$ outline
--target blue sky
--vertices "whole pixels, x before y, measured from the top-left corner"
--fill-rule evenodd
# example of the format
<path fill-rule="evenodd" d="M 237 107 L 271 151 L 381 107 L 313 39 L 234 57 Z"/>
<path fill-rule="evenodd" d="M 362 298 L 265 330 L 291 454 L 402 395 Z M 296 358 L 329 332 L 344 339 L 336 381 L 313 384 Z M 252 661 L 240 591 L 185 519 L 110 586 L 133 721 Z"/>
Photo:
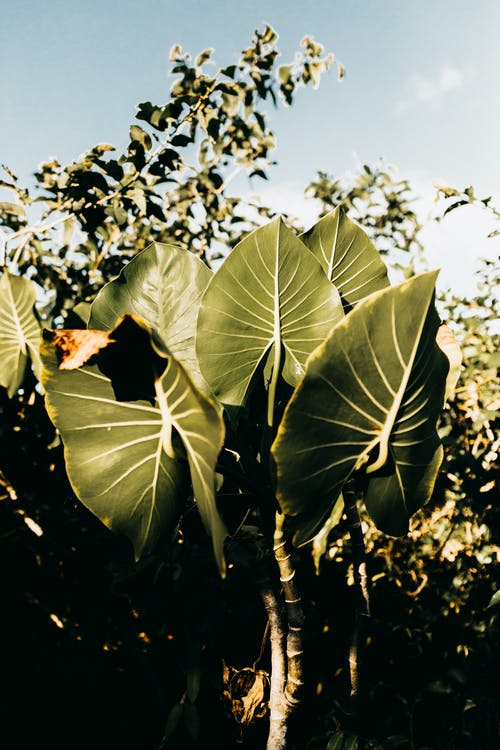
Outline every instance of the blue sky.
<path fill-rule="evenodd" d="M 441 181 L 461 188 L 474 183 L 480 196 L 500 195 L 500 149 L 497 141 L 500 118 L 500 1 L 482 0 L 475 4 L 461 0 L 406 2 L 399 0 L 311 0 L 307 2 L 268 0 L 243 4 L 221 0 L 141 0 L 44 0 L 20 0 L 2 6 L 2 38 L 0 48 L 0 159 L 26 180 L 39 163 L 53 156 L 66 164 L 96 142 L 110 142 L 119 147 L 125 145 L 137 102 L 148 100 L 158 103 L 166 101 L 171 82 L 167 76 L 169 48 L 175 43 L 194 53 L 213 46 L 217 64 L 231 64 L 246 45 L 255 29 L 268 22 L 279 32 L 283 63 L 289 61 L 304 34 L 311 35 L 346 66 L 346 77 L 340 84 L 334 70 L 323 79 L 318 91 L 302 90 L 292 110 L 271 112 L 278 142 L 275 156 L 279 163 L 262 189 L 271 200 L 285 199 L 305 218 L 310 210 L 302 202 L 302 191 L 319 169 L 340 175 L 355 170 L 359 163 L 374 163 L 380 158 L 397 166 L 400 177 L 409 177 L 422 197 L 421 211 L 432 206 L 433 182 Z M 468 208 L 427 232 L 430 262 L 442 267 L 442 283 L 468 292 L 474 259 L 479 255 L 498 256 L 500 240 L 484 240 L 492 224 L 481 212 Z"/>

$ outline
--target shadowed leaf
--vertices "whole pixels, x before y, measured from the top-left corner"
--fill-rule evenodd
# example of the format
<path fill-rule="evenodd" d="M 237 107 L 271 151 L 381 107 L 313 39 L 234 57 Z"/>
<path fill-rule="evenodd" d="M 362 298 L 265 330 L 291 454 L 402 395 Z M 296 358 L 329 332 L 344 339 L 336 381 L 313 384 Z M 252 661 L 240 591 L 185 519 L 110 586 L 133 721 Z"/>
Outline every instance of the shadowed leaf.
<path fill-rule="evenodd" d="M 226 574 L 223 547 L 227 532 L 215 504 L 215 465 L 224 440 L 224 427 L 219 408 L 194 385 L 186 371 L 145 323 L 133 316 L 124 316 L 109 336 L 109 344 L 94 355 L 95 365 L 72 370 L 59 370 L 56 344 L 45 339 L 42 350 L 48 414 L 62 435 L 68 475 L 76 494 L 85 505 L 113 530 L 125 534 L 132 540 L 137 558 L 152 550 L 160 537 L 174 531 L 189 490 L 188 479 L 190 475 L 193 494 L 206 527 L 211 536 L 221 575 Z M 73 352 L 73 361 L 78 362 L 78 352 Z"/>
<path fill-rule="evenodd" d="M 4 386 L 7 390 L 9 397 L 14 396 L 24 379 L 27 366 L 30 361 L 36 376 L 39 377 L 41 368 L 39 349 L 41 330 L 35 307 L 36 297 L 35 286 L 31 280 L 14 275 L 5 270 L 0 279 L 0 385 Z"/>

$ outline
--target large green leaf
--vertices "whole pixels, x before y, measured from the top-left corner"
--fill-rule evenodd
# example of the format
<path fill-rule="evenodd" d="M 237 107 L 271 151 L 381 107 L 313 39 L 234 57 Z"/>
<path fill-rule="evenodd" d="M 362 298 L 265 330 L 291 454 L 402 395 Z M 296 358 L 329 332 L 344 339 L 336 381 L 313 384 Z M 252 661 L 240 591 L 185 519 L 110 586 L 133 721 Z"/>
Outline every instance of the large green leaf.
<path fill-rule="evenodd" d="M 9 397 L 13 397 L 23 382 L 29 360 L 35 373 L 40 378 L 41 365 L 39 354 L 39 349 L 41 330 L 35 306 L 36 298 L 36 292 L 34 284 L 31 280 L 11 274 L 5 269 L 0 279 L 0 385 L 7 389 Z"/>
<path fill-rule="evenodd" d="M 344 315 L 338 292 L 325 276 L 320 264 L 282 220 L 278 218 L 253 232 L 235 247 L 212 278 L 203 297 L 198 320 L 197 353 L 202 372 L 214 393 L 223 403 L 237 406 L 243 403 L 253 375 L 266 358 L 271 359 L 274 384 L 280 371 L 289 384 L 296 385 L 302 375 L 308 354 L 325 338 L 332 326 Z"/>
<path fill-rule="evenodd" d="M 102 331 L 60 331 L 46 332 L 42 350 L 47 408 L 50 417 L 61 433 L 68 475 L 76 494 L 85 505 L 113 530 L 125 534 L 132 540 L 137 558 L 152 549 L 160 537 L 174 530 L 188 492 L 188 477 L 190 473 L 193 494 L 204 522 L 212 538 L 214 550 L 221 573 L 225 574 L 223 544 L 228 532 L 217 510 L 215 498 L 215 465 L 224 440 L 224 426 L 219 408 L 196 387 L 183 367 L 154 336 L 150 328 L 138 319 L 126 315 L 110 334 L 110 345 L 102 347 Z M 71 366 L 62 359 L 61 346 L 67 347 L 68 337 L 76 351 L 79 345 L 92 353 L 99 350 L 86 365 L 74 370 L 58 368 Z M 92 337 L 95 333 L 100 345 L 92 349 Z M 74 350 L 71 357 L 77 361 Z"/>
<path fill-rule="evenodd" d="M 345 308 L 349 310 L 357 303 L 372 293 L 390 285 L 386 267 L 378 252 L 366 233 L 356 224 L 347 217 L 343 208 L 339 206 L 325 216 L 306 232 L 299 237 L 319 260 L 326 274 L 339 291 Z"/>
<path fill-rule="evenodd" d="M 205 386 L 200 374 L 195 351 L 196 323 L 201 297 L 212 275 L 210 269 L 194 254 L 178 246 L 161 243 L 152 243 L 125 266 L 117 278 L 105 285 L 96 296 L 91 308 L 89 328 L 111 330 L 123 314 L 130 313 L 139 316 L 158 332 L 170 351 L 186 368 L 197 385 L 201 387 Z"/>
<path fill-rule="evenodd" d="M 427 272 L 396 286 L 377 292 L 361 303 L 333 329 L 330 335 L 309 358 L 305 375 L 288 404 L 272 448 L 272 455 L 275 462 L 278 500 L 284 512 L 297 518 L 296 544 L 302 544 L 310 540 L 324 523 L 344 484 L 354 470 L 364 468 L 368 482 L 365 499 L 367 509 L 378 528 L 392 535 L 406 533 L 409 517 L 429 499 L 442 457 L 442 449 L 436 428 L 442 406 L 448 361 L 435 342 L 439 320 L 433 304 L 436 272 Z"/>

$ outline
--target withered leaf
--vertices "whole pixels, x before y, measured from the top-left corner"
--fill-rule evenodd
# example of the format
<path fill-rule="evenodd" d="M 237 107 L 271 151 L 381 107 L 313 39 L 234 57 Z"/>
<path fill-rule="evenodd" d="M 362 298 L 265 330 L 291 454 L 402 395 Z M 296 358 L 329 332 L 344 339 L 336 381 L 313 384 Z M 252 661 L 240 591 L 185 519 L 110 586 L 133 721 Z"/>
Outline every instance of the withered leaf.
<path fill-rule="evenodd" d="M 79 368 L 85 364 L 102 349 L 115 340 L 111 336 L 111 332 L 88 329 L 44 329 L 43 335 L 44 339 L 51 341 L 55 346 L 59 363 L 59 369 L 64 370 L 70 370 Z"/>

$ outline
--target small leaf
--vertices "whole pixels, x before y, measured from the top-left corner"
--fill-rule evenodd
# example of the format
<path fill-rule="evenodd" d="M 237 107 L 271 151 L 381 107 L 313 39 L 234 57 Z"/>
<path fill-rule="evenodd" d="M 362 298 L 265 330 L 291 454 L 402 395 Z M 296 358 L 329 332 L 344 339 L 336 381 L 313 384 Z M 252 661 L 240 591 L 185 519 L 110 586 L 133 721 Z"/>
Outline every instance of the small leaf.
<path fill-rule="evenodd" d="M 496 606 L 500 604 L 500 590 L 495 592 L 491 598 L 489 604 L 487 605 L 487 609 L 493 606 Z"/>
<path fill-rule="evenodd" d="M 136 141 L 142 145 L 145 151 L 151 150 L 152 142 L 150 135 L 140 127 L 136 125 L 131 125 L 130 130 L 130 138 L 132 142 Z"/>
<path fill-rule="evenodd" d="M 187 694 L 189 699 L 191 703 L 195 702 L 198 696 L 200 688 L 201 682 L 201 675 L 199 663 L 190 668 L 187 674 Z"/>
<path fill-rule="evenodd" d="M 183 718 L 187 730 L 192 739 L 196 741 L 199 737 L 200 727 L 200 720 L 197 707 L 191 703 L 185 702 L 183 705 Z"/>
<path fill-rule="evenodd" d="M 172 146 L 179 147 L 184 147 L 192 142 L 192 137 L 182 134 L 178 134 L 173 137 L 170 142 Z"/>
<path fill-rule="evenodd" d="M 183 714 L 183 705 L 177 702 L 170 710 L 167 719 L 164 731 L 164 735 L 163 740 L 168 739 L 174 732 L 177 728 L 179 724 Z M 162 748 L 167 746 L 163 741 L 160 747 Z"/>
<path fill-rule="evenodd" d="M 446 324 L 442 324 L 439 328 L 436 337 L 436 342 L 447 357 L 449 361 L 449 369 L 446 382 L 444 401 L 453 400 L 455 388 L 460 377 L 462 362 L 462 351 L 451 328 Z"/>
<path fill-rule="evenodd" d="M 319 575 L 321 559 L 326 552 L 328 547 L 328 541 L 331 530 L 341 521 L 344 510 L 344 500 L 342 494 L 340 494 L 328 518 L 320 530 L 313 539 L 312 546 L 312 554 L 315 566 L 316 575 Z"/>
<path fill-rule="evenodd" d="M 195 62 L 195 66 L 200 67 L 211 58 L 212 54 L 214 53 L 214 49 L 212 48 L 207 48 L 196 57 Z"/>
<path fill-rule="evenodd" d="M 25 207 L 19 204 L 12 203 L 8 202 L 0 202 L 0 213 L 5 213 L 18 216 L 19 217 L 25 218 L 26 214 Z"/>
<path fill-rule="evenodd" d="M 289 80 L 291 76 L 292 72 L 292 65 L 280 65 L 277 72 L 278 79 L 281 84 L 286 84 Z"/>
<path fill-rule="evenodd" d="M 174 44 L 171 48 L 169 54 L 169 61 L 171 62 L 175 62 L 178 58 L 182 56 L 182 47 L 178 44 Z"/>

